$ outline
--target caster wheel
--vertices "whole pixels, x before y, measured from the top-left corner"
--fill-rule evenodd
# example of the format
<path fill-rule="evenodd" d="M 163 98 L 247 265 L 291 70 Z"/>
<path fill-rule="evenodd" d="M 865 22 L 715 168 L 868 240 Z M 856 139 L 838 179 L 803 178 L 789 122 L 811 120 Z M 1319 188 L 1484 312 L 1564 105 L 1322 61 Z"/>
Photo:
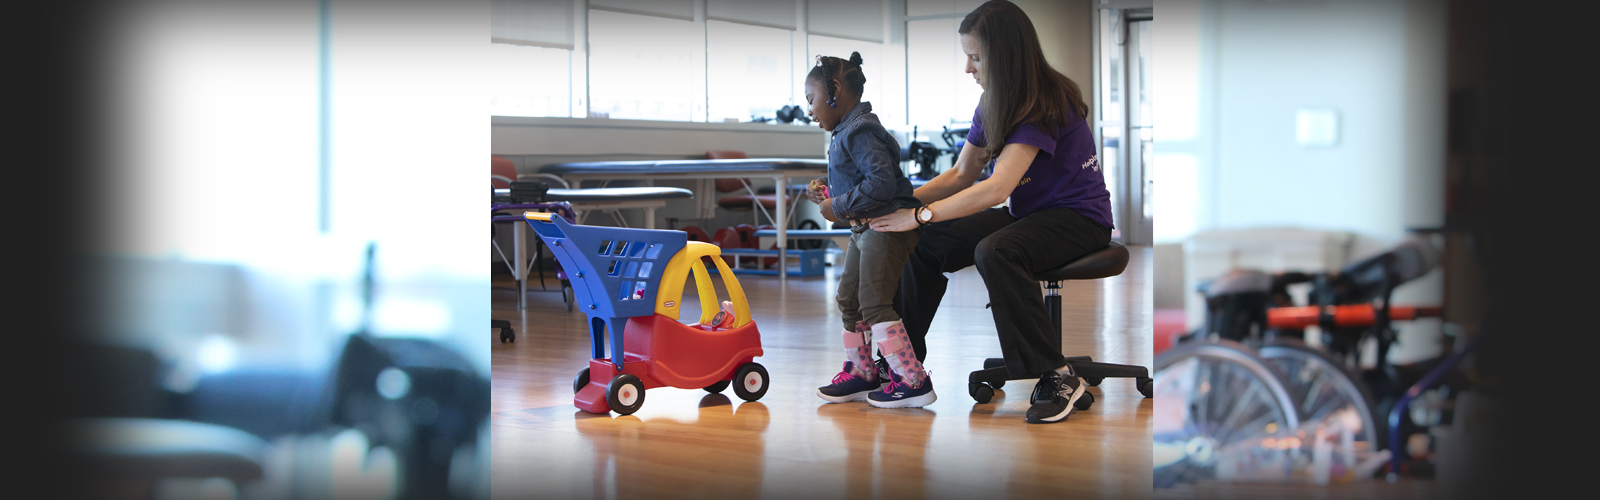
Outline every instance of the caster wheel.
<path fill-rule="evenodd" d="M 1141 377 L 1137 379 L 1137 387 L 1140 393 L 1146 398 L 1152 398 L 1152 379 L 1150 378 Z"/>
<path fill-rule="evenodd" d="M 1074 403 L 1075 409 L 1079 411 L 1085 411 L 1089 409 L 1095 401 L 1092 393 L 1086 392 Z"/>
<path fill-rule="evenodd" d="M 562 292 L 567 313 L 573 311 L 575 301 L 574 290 L 568 283 L 563 283 Z"/>
<path fill-rule="evenodd" d="M 720 393 L 729 386 L 731 381 L 727 380 L 722 380 L 724 381 L 719 381 L 703 389 L 709 393 Z"/>
<path fill-rule="evenodd" d="M 1005 384 L 1005 380 L 997 380 L 987 383 L 994 389 L 1001 389 Z"/>
<path fill-rule="evenodd" d="M 1084 377 L 1083 380 L 1090 386 L 1098 387 L 1103 381 L 1104 377 Z"/>
<path fill-rule="evenodd" d="M 634 413 L 642 406 L 645 396 L 645 390 L 641 382 L 636 376 L 629 374 L 621 374 L 612 379 L 607 389 L 607 402 L 611 410 L 621 415 L 628 415 Z"/>
<path fill-rule="evenodd" d="M 737 396 L 746 401 L 755 401 L 761 398 L 769 388 L 769 379 L 767 371 L 762 365 L 753 362 L 742 365 L 736 373 L 733 386 Z"/>
<path fill-rule="evenodd" d="M 515 341 L 515 338 L 513 330 L 509 328 L 501 328 L 499 331 L 500 342 L 505 343 L 510 343 Z"/>
<path fill-rule="evenodd" d="M 992 400 L 994 393 L 994 389 L 987 385 L 982 383 L 969 383 L 969 394 L 978 404 L 987 404 Z"/>
<path fill-rule="evenodd" d="M 590 383 L 590 369 L 586 367 L 587 368 L 582 369 L 575 378 L 573 384 L 573 389 L 575 394 Z"/>

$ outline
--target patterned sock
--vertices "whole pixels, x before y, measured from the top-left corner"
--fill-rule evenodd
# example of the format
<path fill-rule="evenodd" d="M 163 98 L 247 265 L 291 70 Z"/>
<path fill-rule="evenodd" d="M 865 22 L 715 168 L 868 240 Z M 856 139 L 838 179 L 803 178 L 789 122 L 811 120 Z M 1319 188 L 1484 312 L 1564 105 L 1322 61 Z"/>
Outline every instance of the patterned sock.
<path fill-rule="evenodd" d="M 874 340 L 877 344 L 879 349 L 886 357 L 892 370 L 901 377 L 906 384 L 914 388 L 919 388 L 926 379 L 926 372 L 915 354 L 904 326 L 901 321 L 896 321 L 875 324 L 871 326 Z"/>

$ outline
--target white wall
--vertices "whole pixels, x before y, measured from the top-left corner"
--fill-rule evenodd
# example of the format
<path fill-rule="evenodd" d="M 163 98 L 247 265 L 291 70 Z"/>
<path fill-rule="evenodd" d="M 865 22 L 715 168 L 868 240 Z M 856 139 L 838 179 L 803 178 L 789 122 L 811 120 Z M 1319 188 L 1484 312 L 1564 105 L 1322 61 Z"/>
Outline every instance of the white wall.
<path fill-rule="evenodd" d="M 1357 237 L 1349 258 L 1360 259 L 1403 239 L 1409 228 L 1442 225 L 1445 98 L 1444 4 L 1436 0 L 1380 1 L 1277 1 L 1213 0 L 1197 3 L 1156 1 L 1157 76 L 1169 71 L 1178 77 L 1157 77 L 1157 205 L 1176 199 L 1193 200 L 1191 205 L 1157 213 L 1157 224 L 1186 224 L 1191 231 L 1165 231 L 1163 243 L 1173 243 L 1199 231 L 1267 227 L 1290 227 L 1353 232 Z M 1301 147 L 1295 142 L 1295 111 L 1304 108 L 1334 108 L 1339 118 L 1337 144 L 1323 148 Z M 1438 271 L 1397 291 L 1397 302 L 1436 304 L 1443 299 Z M 1427 339 L 1437 335 L 1438 325 L 1419 324 L 1402 337 L 1414 339 L 1396 359 L 1428 354 Z M 1191 178 L 1189 183 L 1162 182 L 1164 178 Z M 1194 130 L 1193 134 L 1163 134 L 1163 130 Z"/>

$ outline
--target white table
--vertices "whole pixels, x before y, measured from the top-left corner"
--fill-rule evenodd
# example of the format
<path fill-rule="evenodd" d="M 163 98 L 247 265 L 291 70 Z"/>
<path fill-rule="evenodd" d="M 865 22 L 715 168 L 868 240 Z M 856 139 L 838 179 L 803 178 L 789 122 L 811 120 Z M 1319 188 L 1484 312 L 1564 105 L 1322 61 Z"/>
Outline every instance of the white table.
<path fill-rule="evenodd" d="M 538 172 L 556 175 L 566 180 L 573 186 L 580 186 L 582 181 L 640 180 L 649 181 L 667 179 L 767 178 L 772 179 L 777 193 L 784 193 L 790 178 L 810 179 L 827 175 L 827 161 L 818 159 L 797 159 L 764 158 L 760 159 L 625 161 L 578 162 L 548 165 L 541 168 Z M 775 203 L 775 213 L 769 216 L 780 241 L 784 241 L 788 214 L 787 203 Z M 787 262 L 785 245 L 778 245 L 780 263 Z M 786 284 L 787 272 L 779 272 L 780 284 Z"/>

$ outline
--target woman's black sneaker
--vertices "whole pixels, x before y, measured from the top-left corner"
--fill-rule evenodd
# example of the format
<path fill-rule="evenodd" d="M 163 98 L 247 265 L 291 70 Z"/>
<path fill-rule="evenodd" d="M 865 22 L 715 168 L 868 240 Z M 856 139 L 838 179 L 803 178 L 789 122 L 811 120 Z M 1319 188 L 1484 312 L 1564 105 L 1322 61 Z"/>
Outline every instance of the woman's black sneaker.
<path fill-rule="evenodd" d="M 1026 421 L 1030 423 L 1052 423 L 1064 421 L 1073 410 L 1075 402 L 1082 396 L 1085 390 L 1085 385 L 1081 379 L 1074 375 L 1063 375 L 1053 370 L 1044 373 L 1035 387 L 1031 399 L 1032 405 L 1026 413 Z"/>

